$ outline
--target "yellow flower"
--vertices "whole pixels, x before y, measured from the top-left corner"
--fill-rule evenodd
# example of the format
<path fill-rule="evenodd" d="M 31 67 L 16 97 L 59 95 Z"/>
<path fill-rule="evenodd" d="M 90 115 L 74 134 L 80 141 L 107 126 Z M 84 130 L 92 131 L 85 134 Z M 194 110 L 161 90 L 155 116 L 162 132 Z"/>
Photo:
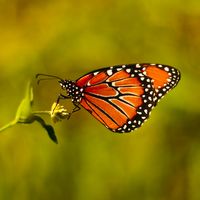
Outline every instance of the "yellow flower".
<path fill-rule="evenodd" d="M 59 105 L 58 103 L 54 102 L 51 108 L 50 115 L 53 122 L 55 123 L 62 120 L 62 119 L 66 119 L 67 117 L 69 120 L 70 115 L 64 107 L 64 106 Z"/>

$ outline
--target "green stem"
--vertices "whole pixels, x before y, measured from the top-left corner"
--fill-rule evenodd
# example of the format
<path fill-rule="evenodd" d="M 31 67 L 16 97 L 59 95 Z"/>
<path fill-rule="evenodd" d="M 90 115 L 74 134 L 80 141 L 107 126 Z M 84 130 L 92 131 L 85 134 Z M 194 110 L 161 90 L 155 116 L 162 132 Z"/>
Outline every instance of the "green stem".
<path fill-rule="evenodd" d="M 0 128 L 0 132 L 1 132 L 7 129 L 8 128 L 9 128 L 16 124 L 17 122 L 18 121 L 14 120 L 4 126 Z"/>
<path fill-rule="evenodd" d="M 50 111 L 35 111 L 31 113 L 35 114 L 46 114 L 50 115 Z"/>

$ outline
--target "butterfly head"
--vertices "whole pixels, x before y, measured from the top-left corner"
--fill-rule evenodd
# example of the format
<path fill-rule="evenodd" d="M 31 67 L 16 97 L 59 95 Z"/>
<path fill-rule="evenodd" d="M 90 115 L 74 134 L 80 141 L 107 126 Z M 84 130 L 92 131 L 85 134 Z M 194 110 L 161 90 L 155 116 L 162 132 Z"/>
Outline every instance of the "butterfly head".
<path fill-rule="evenodd" d="M 62 89 L 65 90 L 66 90 L 67 94 L 67 96 L 71 97 L 73 102 L 80 102 L 83 94 L 82 91 L 82 89 L 81 88 L 77 86 L 75 82 L 70 80 L 60 80 L 59 83 Z"/>
<path fill-rule="evenodd" d="M 69 90 L 70 87 L 72 83 L 72 81 L 68 80 L 60 80 L 58 81 L 60 85 L 63 90 Z"/>

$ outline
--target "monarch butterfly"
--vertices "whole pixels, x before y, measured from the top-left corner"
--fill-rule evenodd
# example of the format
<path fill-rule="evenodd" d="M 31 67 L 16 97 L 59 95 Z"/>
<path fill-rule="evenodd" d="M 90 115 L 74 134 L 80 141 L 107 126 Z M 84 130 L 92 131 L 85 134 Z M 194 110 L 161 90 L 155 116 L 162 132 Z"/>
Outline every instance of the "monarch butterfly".
<path fill-rule="evenodd" d="M 59 79 L 60 87 L 66 91 L 66 95 L 60 94 L 57 103 L 61 98 L 70 99 L 75 106 L 71 113 L 72 114 L 80 109 L 80 105 L 84 108 L 107 128 L 114 132 L 122 133 L 131 131 L 141 126 L 147 119 L 152 109 L 165 94 L 177 85 L 180 79 L 180 72 L 173 67 L 166 65 L 142 63 L 144 64 L 136 64 L 118 65 L 99 69 L 88 73 L 74 81 L 62 79 L 56 76 L 41 74 L 36 75 L 38 76 L 46 76 Z"/>

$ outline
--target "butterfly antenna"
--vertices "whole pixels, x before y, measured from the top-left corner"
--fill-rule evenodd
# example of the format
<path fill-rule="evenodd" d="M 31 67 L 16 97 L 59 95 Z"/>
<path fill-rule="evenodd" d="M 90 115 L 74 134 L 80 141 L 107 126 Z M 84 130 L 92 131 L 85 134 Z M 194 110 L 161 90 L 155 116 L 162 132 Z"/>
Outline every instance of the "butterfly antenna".
<path fill-rule="evenodd" d="M 36 79 L 38 79 L 37 83 L 38 85 L 41 81 L 48 80 L 52 80 L 57 79 L 61 81 L 63 81 L 63 79 L 57 76 L 45 74 L 36 74 Z"/>

